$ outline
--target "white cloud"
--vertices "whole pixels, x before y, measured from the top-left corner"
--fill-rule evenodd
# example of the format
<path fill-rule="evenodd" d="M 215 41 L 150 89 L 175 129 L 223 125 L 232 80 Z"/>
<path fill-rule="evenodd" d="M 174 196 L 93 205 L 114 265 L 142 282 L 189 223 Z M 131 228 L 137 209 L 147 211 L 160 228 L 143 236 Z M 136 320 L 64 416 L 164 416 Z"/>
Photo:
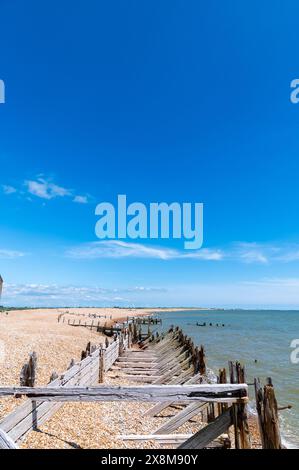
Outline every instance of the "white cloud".
<path fill-rule="evenodd" d="M 27 191 L 31 194 L 35 196 L 40 198 L 49 200 L 58 197 L 62 197 L 69 196 L 73 193 L 68 189 L 57 185 L 43 178 L 40 177 L 35 180 L 29 180 L 25 181 L 25 186 L 27 187 Z"/>
<path fill-rule="evenodd" d="M 88 203 L 88 199 L 87 196 L 82 196 L 78 195 L 74 197 L 73 202 L 79 203 L 82 204 L 86 204 Z"/>
<path fill-rule="evenodd" d="M 25 180 L 21 188 L 16 188 L 12 186 L 6 185 L 1 186 L 4 194 L 9 195 L 15 193 L 17 193 L 27 198 L 27 200 L 32 201 L 32 196 L 45 200 L 51 200 L 55 198 L 63 198 L 65 197 L 72 198 L 73 203 L 86 204 L 91 200 L 91 196 L 84 195 L 84 196 L 75 194 L 74 191 L 63 186 L 56 184 L 52 180 L 47 178 L 42 175 L 38 175 L 35 179 Z"/>
<path fill-rule="evenodd" d="M 4 194 L 8 195 L 13 194 L 17 192 L 17 189 L 15 187 L 8 185 L 2 185 L 2 189 L 4 193 Z"/>
<path fill-rule="evenodd" d="M 0 259 L 12 259 L 19 258 L 25 256 L 25 253 L 19 251 L 6 249 L 0 249 Z"/>

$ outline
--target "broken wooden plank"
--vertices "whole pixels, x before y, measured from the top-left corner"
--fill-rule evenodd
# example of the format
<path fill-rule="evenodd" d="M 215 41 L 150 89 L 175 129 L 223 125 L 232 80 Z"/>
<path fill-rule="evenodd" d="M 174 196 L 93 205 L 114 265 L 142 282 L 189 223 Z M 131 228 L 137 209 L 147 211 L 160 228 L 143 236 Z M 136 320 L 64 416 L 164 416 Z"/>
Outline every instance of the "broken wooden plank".
<path fill-rule="evenodd" d="M 231 411 L 229 408 L 227 411 L 220 415 L 212 422 L 202 429 L 200 430 L 189 439 L 185 442 L 179 446 L 179 449 L 202 449 L 208 445 L 208 444 L 226 431 L 228 427 L 232 425 L 232 420 Z"/>
<path fill-rule="evenodd" d="M 165 434 L 170 433 L 174 431 L 187 422 L 195 416 L 196 416 L 208 406 L 206 403 L 199 404 L 196 402 L 190 404 L 185 408 L 171 418 L 164 424 L 153 433 L 156 434 Z"/>

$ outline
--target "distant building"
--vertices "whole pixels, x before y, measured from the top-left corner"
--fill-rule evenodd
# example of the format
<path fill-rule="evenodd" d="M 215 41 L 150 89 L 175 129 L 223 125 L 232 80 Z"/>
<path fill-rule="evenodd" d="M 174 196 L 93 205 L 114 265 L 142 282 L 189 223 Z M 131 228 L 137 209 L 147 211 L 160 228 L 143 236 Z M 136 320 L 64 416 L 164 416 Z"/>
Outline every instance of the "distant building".
<path fill-rule="evenodd" d="M 1 300 L 2 291 L 3 285 L 3 280 L 0 274 L 0 302 Z"/>

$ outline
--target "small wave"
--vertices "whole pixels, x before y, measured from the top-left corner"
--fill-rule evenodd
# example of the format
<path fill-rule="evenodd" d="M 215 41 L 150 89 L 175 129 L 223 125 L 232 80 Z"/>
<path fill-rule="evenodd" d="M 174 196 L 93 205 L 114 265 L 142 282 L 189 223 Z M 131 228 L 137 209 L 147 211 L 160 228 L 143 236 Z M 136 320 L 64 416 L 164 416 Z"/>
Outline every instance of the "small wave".
<path fill-rule="evenodd" d="M 217 383 L 218 378 L 214 371 L 212 369 L 208 368 L 207 367 L 206 374 L 206 378 L 207 378 L 209 383 Z"/>

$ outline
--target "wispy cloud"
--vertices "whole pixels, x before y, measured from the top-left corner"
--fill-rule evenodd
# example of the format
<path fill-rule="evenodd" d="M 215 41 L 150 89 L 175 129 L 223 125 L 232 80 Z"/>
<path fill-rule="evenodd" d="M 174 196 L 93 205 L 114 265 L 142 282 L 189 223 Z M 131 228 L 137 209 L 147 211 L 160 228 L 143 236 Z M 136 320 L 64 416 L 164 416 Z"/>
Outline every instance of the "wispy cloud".
<path fill-rule="evenodd" d="M 245 263 L 260 263 L 264 264 L 269 262 L 273 255 L 273 251 L 275 251 L 272 246 L 255 243 L 239 242 L 241 243 L 235 243 L 232 247 L 228 248 L 227 252 L 227 256 L 234 259 L 239 260 Z"/>
<path fill-rule="evenodd" d="M 274 278 L 263 278 L 258 280 L 250 281 L 243 281 L 242 284 L 251 286 L 262 287 L 270 287 L 275 288 L 279 287 L 295 288 L 299 288 L 299 278 L 282 278 L 276 277 Z M 299 295 L 299 291 L 298 289 L 298 293 Z"/>
<path fill-rule="evenodd" d="M 17 189 L 14 187 L 10 185 L 3 185 L 1 186 L 4 194 L 8 195 L 13 194 L 17 192 Z"/>
<path fill-rule="evenodd" d="M 153 294 L 166 292 L 166 289 L 155 287 L 145 287 L 139 286 L 125 288 L 127 287 L 109 289 L 98 286 L 81 286 L 69 285 L 47 284 L 35 284 L 8 284 L 4 285 L 3 298 L 4 304 L 21 305 L 39 305 L 44 306 L 73 305 L 94 305 L 98 304 L 109 305 L 120 304 L 125 305 L 129 305 L 139 299 L 141 303 L 144 296 Z"/>
<path fill-rule="evenodd" d="M 167 260 L 185 258 L 190 258 L 210 260 L 218 260 L 222 259 L 222 254 L 220 250 L 201 249 L 201 250 L 192 252 L 187 250 L 181 251 L 169 248 L 151 246 L 138 243 L 130 243 L 118 240 L 103 240 L 84 244 L 73 248 L 67 251 L 66 254 L 68 257 L 80 259 L 114 258 L 126 258 L 130 257 L 135 258 L 149 258 Z"/>
<path fill-rule="evenodd" d="M 299 308 L 299 278 L 268 278 L 245 281 L 224 281 L 190 283 L 168 287 L 149 287 L 143 286 L 123 287 L 110 289 L 99 286 L 88 286 L 45 284 L 5 284 L 2 299 L 3 305 L 38 306 L 42 307 L 59 306 L 111 306 L 115 305 L 130 306 L 176 306 L 180 305 L 209 307 L 276 308 Z"/>
<path fill-rule="evenodd" d="M 118 240 L 103 240 L 83 244 L 73 247 L 66 252 L 66 256 L 71 258 L 82 259 L 113 258 L 117 259 L 124 258 L 148 258 L 164 260 L 185 259 L 190 259 L 208 261 L 225 261 L 239 262 L 247 264 L 256 264 L 283 263 L 299 261 L 299 245 L 281 244 L 263 244 L 243 242 L 233 243 L 230 245 L 220 248 L 203 248 L 199 250 L 182 250 L 152 245 L 147 245 L 140 243 L 134 243 Z"/>
<path fill-rule="evenodd" d="M 88 202 L 88 197 L 86 196 L 80 196 L 78 195 L 74 197 L 73 202 L 75 202 L 81 204 L 87 204 Z"/>
<path fill-rule="evenodd" d="M 281 242 L 283 243 L 239 243 L 234 245 L 232 252 L 232 256 L 235 256 L 238 260 L 238 258 L 247 263 L 272 263 L 279 262 L 286 263 L 299 261 L 299 243 Z"/>
<path fill-rule="evenodd" d="M 13 259 L 22 257 L 26 255 L 26 253 L 14 250 L 4 249 L 0 249 L 0 259 Z"/>

